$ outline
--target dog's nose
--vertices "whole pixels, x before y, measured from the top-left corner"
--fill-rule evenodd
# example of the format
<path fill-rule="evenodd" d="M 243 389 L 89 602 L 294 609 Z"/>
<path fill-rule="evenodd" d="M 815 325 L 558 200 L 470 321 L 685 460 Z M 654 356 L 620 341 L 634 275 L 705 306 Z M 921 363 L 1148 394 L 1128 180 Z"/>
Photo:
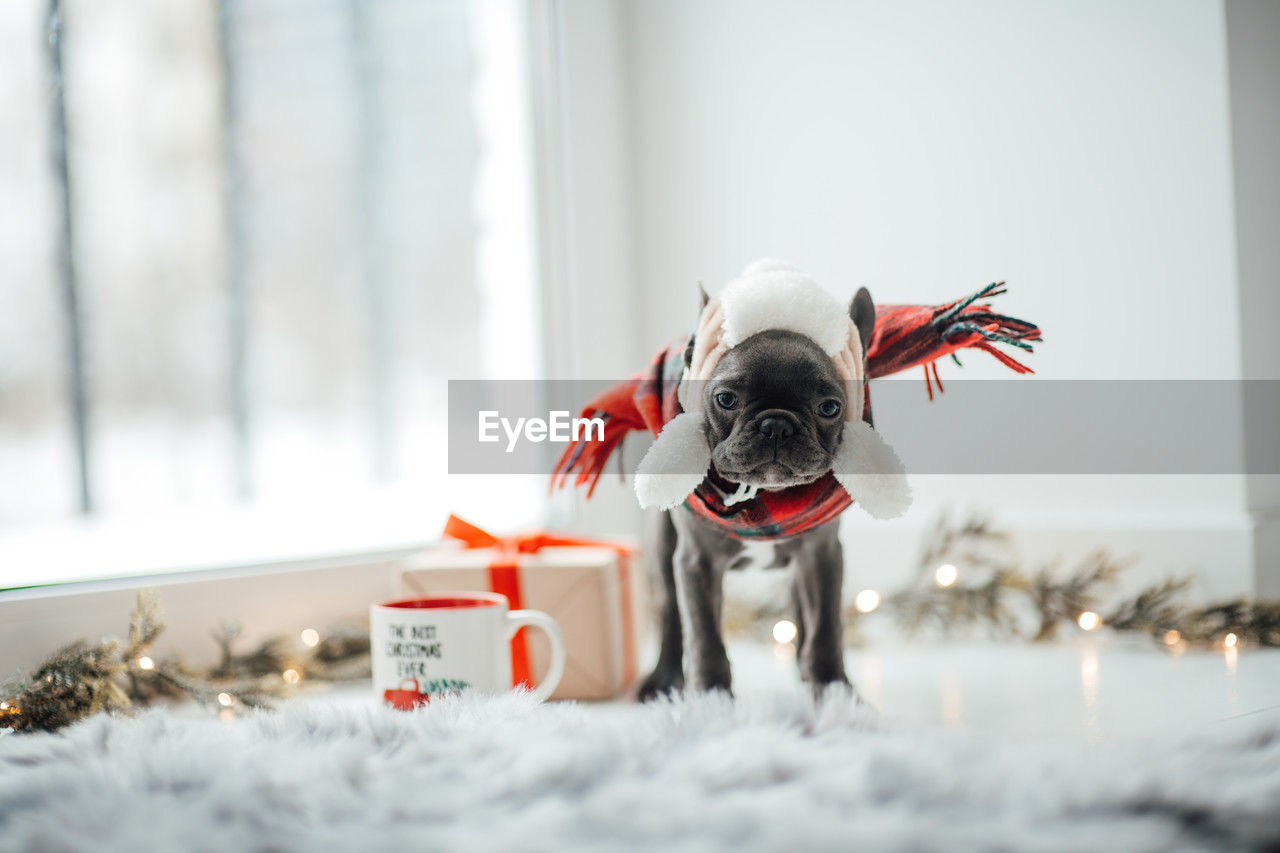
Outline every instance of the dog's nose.
<path fill-rule="evenodd" d="M 771 439 L 777 443 L 784 441 L 793 435 L 795 426 L 786 418 L 774 416 L 769 416 L 761 419 L 758 426 L 759 431 L 767 438 Z"/>

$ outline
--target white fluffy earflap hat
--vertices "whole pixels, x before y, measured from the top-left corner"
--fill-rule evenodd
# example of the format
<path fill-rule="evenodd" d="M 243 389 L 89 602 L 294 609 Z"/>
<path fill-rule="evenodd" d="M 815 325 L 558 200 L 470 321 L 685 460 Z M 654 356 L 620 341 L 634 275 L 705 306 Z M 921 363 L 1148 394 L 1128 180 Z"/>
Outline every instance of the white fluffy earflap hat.
<path fill-rule="evenodd" d="M 786 330 L 807 336 L 830 357 L 846 387 L 845 430 L 831 469 L 839 483 L 860 506 L 875 518 L 897 518 L 910 506 L 911 498 L 902 463 L 894 451 L 871 426 L 862 420 L 865 362 L 860 336 L 845 306 L 806 275 L 784 263 L 764 259 L 749 266 L 704 307 L 694 339 L 694 348 L 678 393 L 683 412 L 667 424 L 638 467 L 635 486 L 641 506 L 669 509 L 682 504 L 704 479 L 711 464 L 711 451 L 706 435 L 701 396 L 692 390 L 711 377 L 723 354 L 746 339 L 765 330 Z"/>

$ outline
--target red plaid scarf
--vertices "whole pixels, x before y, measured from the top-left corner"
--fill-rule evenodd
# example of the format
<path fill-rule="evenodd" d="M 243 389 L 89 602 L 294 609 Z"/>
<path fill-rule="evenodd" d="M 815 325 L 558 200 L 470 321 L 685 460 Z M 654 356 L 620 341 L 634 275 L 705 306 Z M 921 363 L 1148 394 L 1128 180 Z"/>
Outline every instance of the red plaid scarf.
<path fill-rule="evenodd" d="M 977 300 L 1005 293 L 1004 283 L 995 283 L 968 297 L 939 306 L 893 305 L 877 306 L 876 323 L 866 356 L 868 378 L 877 378 L 924 364 L 927 391 L 932 400 L 934 382 L 942 390 L 935 361 L 964 347 L 985 350 L 1019 374 L 1032 370 L 993 346 L 997 342 L 1032 351 L 1029 341 L 1041 341 L 1040 330 L 1034 324 L 991 312 L 990 306 Z M 562 487 L 576 471 L 575 485 L 587 484 L 590 497 L 609 457 L 629 432 L 646 429 L 656 436 L 666 424 L 682 411 L 676 394 L 683 370 L 686 341 L 661 350 L 645 372 L 614 386 L 587 404 L 580 416 L 605 420 L 604 440 L 574 442 L 565 450 L 552 475 L 552 489 Z M 725 498 L 737 488 L 712 470 L 685 503 L 696 514 L 717 523 L 739 538 L 774 539 L 798 535 L 838 517 L 853 501 L 831 473 L 810 484 L 775 491 L 761 490 L 754 499 L 726 506 Z M 864 419 L 869 418 L 870 398 L 865 394 Z"/>

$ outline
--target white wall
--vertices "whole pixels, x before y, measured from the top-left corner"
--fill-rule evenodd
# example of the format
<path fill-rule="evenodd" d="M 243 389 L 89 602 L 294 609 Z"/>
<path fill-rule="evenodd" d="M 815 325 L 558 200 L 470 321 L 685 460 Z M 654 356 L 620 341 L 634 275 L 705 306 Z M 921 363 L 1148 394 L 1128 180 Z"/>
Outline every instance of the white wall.
<path fill-rule="evenodd" d="M 1239 354 L 1232 345 L 1199 346 L 1171 330 L 1193 330 L 1201 341 L 1233 341 L 1237 334 L 1224 21 L 1220 3 L 1157 0 L 1025 2 L 1019 0 L 783 3 L 749 0 L 647 0 L 628 4 L 639 279 L 657 295 L 642 307 L 651 347 L 686 328 L 689 319 L 674 312 L 698 277 L 717 285 L 762 253 L 789 258 L 845 293 L 864 283 L 881 302 L 943 301 L 998 278 L 1010 281 L 1008 308 L 1043 322 L 1049 342 L 1034 359 L 1040 375 L 1052 378 L 1239 377 Z M 988 359 L 974 358 L 965 375 L 1004 376 Z"/>
<path fill-rule="evenodd" d="M 1235 379 L 1242 376 L 1225 23 L 1221 0 L 898 2 L 719 0 L 637 0 L 604 4 L 622 20 L 602 35 L 611 63 L 624 62 L 628 174 L 636 325 L 633 364 L 691 326 L 693 283 L 702 279 L 713 291 L 749 261 L 765 255 L 790 259 L 840 293 L 866 285 L 880 302 L 943 302 L 1000 278 L 1012 286 L 1001 307 L 1042 324 L 1047 341 L 1030 360 L 1041 377 L 1060 379 L 1155 378 Z M 1243 477 L 918 477 L 919 507 L 908 520 L 888 527 L 849 518 L 872 582 L 893 584 L 928 518 L 943 504 L 988 506 L 1023 532 L 1029 555 L 1050 560 L 1102 543 L 1145 556 L 1138 577 L 1194 570 L 1207 596 L 1247 591 L 1257 585 Z M 1009 376 L 986 355 L 973 354 L 961 369 L 943 364 L 943 378 Z M 603 4 L 566 0 L 566 16 L 572 19 Z"/>

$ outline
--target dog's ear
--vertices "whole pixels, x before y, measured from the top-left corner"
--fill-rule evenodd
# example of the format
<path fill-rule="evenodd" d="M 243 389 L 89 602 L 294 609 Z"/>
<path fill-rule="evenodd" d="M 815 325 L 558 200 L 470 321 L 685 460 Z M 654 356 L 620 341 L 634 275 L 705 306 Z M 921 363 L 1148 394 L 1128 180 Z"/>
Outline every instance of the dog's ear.
<path fill-rule="evenodd" d="M 862 287 L 855 294 L 850 305 L 850 316 L 859 334 L 864 354 L 866 353 L 874 330 L 876 319 L 876 310 L 872 299 L 866 288 Z"/>
<path fill-rule="evenodd" d="M 699 281 L 697 288 L 699 296 L 698 319 L 695 324 L 700 321 L 703 312 L 709 302 L 709 297 L 703 285 Z M 695 345 L 695 335 L 692 333 L 685 349 L 683 359 L 686 368 L 690 366 Z"/>

